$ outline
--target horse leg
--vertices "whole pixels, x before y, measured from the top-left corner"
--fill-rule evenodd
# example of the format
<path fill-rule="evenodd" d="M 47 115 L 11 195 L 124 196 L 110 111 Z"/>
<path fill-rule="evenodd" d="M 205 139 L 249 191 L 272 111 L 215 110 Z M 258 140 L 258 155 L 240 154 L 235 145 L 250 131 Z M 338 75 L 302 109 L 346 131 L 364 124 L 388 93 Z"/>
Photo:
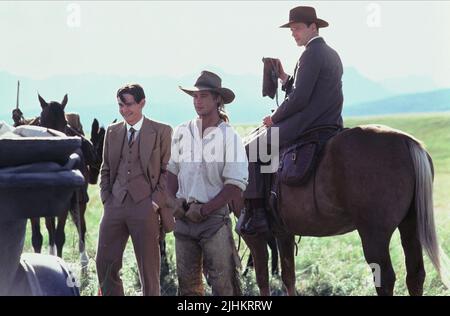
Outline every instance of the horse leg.
<path fill-rule="evenodd" d="M 260 292 L 260 296 L 270 296 L 269 276 L 268 267 L 268 255 L 267 242 L 266 238 L 258 234 L 256 235 L 244 235 L 243 238 L 248 246 L 253 257 L 256 279 Z"/>
<path fill-rule="evenodd" d="M 31 218 L 30 221 L 31 221 L 32 237 L 32 245 L 35 252 L 36 253 L 41 253 L 43 241 L 43 237 L 40 231 L 40 218 Z"/>
<path fill-rule="evenodd" d="M 295 281 L 296 281 L 295 274 L 295 268 L 294 245 L 294 235 L 286 234 L 276 236 L 280 255 L 281 267 L 281 272 L 282 280 L 286 290 L 288 296 L 296 296 Z"/>
<path fill-rule="evenodd" d="M 86 223 L 85 218 L 85 214 L 87 206 L 87 203 L 83 202 L 78 202 L 80 201 L 76 199 L 71 203 L 70 212 L 72 216 L 72 219 L 76 227 L 79 238 L 79 243 L 80 263 L 83 270 L 88 266 L 89 258 L 86 253 L 85 246 Z M 75 193 L 78 194 L 80 193 Z"/>
<path fill-rule="evenodd" d="M 248 258 L 245 271 L 244 270 L 243 276 L 246 276 L 250 270 L 254 268 L 254 263 L 252 254 L 250 253 L 248 257 Z"/>
<path fill-rule="evenodd" d="M 425 272 L 421 244 L 418 236 L 416 214 L 412 208 L 404 220 L 399 226 L 399 228 L 403 249 L 404 249 L 407 273 L 406 282 L 409 293 L 412 296 L 421 296 L 423 293 L 423 286 L 426 274 Z"/>
<path fill-rule="evenodd" d="M 48 232 L 49 240 L 49 251 L 50 255 L 56 255 L 55 236 L 55 230 L 56 232 L 55 223 L 55 217 L 46 217 L 45 220 L 46 227 Z"/>
<path fill-rule="evenodd" d="M 165 238 L 163 238 L 159 240 L 160 249 L 161 265 L 161 277 L 162 279 L 166 277 L 169 273 L 169 265 L 167 255 L 166 243 Z"/>
<path fill-rule="evenodd" d="M 377 228 L 372 230 L 362 230 L 358 229 L 361 239 L 365 258 L 370 267 L 374 270 L 374 278 L 376 290 L 379 296 L 392 296 L 396 279 L 392 265 L 389 250 L 390 241 L 393 231 L 381 231 Z"/>
<path fill-rule="evenodd" d="M 59 216 L 58 217 L 57 225 L 56 230 L 55 237 L 55 241 L 57 252 L 57 256 L 61 258 L 62 258 L 63 244 L 64 246 L 65 240 L 65 233 L 64 231 L 67 218 L 68 212 L 64 212 L 63 215 Z"/>
<path fill-rule="evenodd" d="M 87 207 L 87 203 L 79 203 L 80 220 L 79 237 L 79 243 L 80 261 L 82 268 L 87 267 L 89 261 L 89 257 L 87 255 L 85 247 L 86 228 L 86 224 L 85 215 Z"/>
<path fill-rule="evenodd" d="M 271 271 L 272 275 L 277 275 L 279 274 L 278 263 L 278 250 L 276 238 L 273 234 L 268 240 L 268 245 L 271 251 Z"/>

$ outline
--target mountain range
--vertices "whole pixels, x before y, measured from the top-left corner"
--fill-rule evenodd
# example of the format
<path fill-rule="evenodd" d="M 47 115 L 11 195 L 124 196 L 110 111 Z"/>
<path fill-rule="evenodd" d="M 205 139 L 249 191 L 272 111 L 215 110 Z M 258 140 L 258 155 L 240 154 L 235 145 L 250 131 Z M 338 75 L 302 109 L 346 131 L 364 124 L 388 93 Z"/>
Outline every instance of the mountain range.
<path fill-rule="evenodd" d="M 178 85 L 185 86 L 192 86 L 198 74 L 192 74 L 177 78 L 158 76 L 140 77 L 90 74 L 58 76 L 38 80 L 14 75 L 0 71 L 0 119 L 12 124 L 11 112 L 16 102 L 16 83 L 20 79 L 20 108 L 26 117 L 39 116 L 40 108 L 37 96 L 37 92 L 48 101 L 61 101 L 64 95 L 68 94 L 69 100 L 66 111 L 79 113 L 84 126 L 89 126 L 94 118 L 98 118 L 104 126 L 116 118 L 120 118 L 115 95 L 118 87 L 129 82 L 138 82 L 145 88 L 147 103 L 143 113 L 157 120 L 176 125 L 191 118 L 195 115 L 190 97 L 178 89 Z M 344 70 L 343 82 L 344 100 L 344 116 L 362 116 L 412 112 L 433 112 L 450 110 L 450 89 L 437 89 L 430 79 L 417 77 L 392 79 L 381 82 L 376 82 L 365 77 L 355 69 L 349 67 Z M 275 100 L 261 97 L 262 75 L 238 75 L 228 74 L 221 70 L 210 66 L 208 69 L 221 74 L 224 86 L 231 88 L 236 94 L 236 100 L 226 108 L 230 115 L 233 124 L 252 124 L 260 122 L 261 118 L 269 114 L 276 106 Z M 280 89 L 279 101 L 281 104 L 284 94 Z"/>

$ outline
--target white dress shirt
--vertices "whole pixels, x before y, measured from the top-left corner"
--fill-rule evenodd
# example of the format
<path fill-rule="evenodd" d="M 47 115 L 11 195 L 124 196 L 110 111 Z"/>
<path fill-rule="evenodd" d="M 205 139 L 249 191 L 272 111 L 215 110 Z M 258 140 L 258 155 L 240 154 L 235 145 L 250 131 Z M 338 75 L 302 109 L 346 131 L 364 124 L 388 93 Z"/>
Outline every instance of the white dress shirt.
<path fill-rule="evenodd" d="M 222 122 L 216 127 L 209 128 L 205 130 L 203 137 L 200 134 L 200 125 L 201 120 L 195 119 L 176 127 L 172 140 L 171 158 L 166 169 L 178 177 L 179 188 L 176 197 L 183 198 L 188 202 L 197 201 L 202 203 L 206 203 L 213 199 L 223 188 L 227 184 L 235 185 L 244 191 L 248 183 L 248 162 L 246 153 L 241 138 L 228 123 Z"/>
<path fill-rule="evenodd" d="M 136 140 L 139 134 L 139 132 L 142 127 L 142 126 L 144 119 L 144 115 L 142 115 L 141 119 L 136 123 L 134 125 L 130 125 L 130 124 L 126 122 L 127 134 L 127 139 L 129 139 L 131 134 L 130 129 L 132 127 L 134 128 L 135 132 L 134 136 L 134 140 Z"/>

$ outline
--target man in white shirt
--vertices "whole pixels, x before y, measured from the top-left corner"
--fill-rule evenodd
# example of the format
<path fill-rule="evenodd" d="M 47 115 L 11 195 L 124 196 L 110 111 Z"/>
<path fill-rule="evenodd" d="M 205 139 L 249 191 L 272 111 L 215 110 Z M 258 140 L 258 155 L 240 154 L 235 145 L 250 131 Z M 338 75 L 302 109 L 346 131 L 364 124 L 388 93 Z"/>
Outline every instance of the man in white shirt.
<path fill-rule="evenodd" d="M 238 274 L 240 264 L 233 238 L 229 214 L 228 203 L 241 196 L 247 185 L 248 171 L 247 157 L 241 139 L 228 123 L 228 118 L 224 110 L 224 104 L 233 102 L 234 94 L 230 89 L 222 88 L 220 77 L 208 71 L 203 71 L 193 88 L 180 88 L 193 97 L 194 104 L 198 117 L 177 127 L 172 138 L 172 155 L 168 165 L 168 186 L 170 193 L 177 197 L 174 215 L 176 219 L 175 231 L 177 271 L 180 295 L 204 295 L 202 272 L 207 276 L 208 282 L 211 286 L 213 295 L 241 295 Z"/>

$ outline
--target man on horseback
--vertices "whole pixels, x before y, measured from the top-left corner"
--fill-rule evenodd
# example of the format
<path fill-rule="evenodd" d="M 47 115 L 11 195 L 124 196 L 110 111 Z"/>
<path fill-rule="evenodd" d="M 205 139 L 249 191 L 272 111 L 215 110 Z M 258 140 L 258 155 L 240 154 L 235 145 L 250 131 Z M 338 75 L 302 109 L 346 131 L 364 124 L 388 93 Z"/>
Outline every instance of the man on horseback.
<path fill-rule="evenodd" d="M 328 46 L 319 34 L 319 28 L 328 27 L 328 22 L 318 18 L 313 7 L 300 6 L 290 10 L 289 22 L 280 27 L 285 28 L 290 28 L 293 36 L 298 46 L 306 46 L 295 68 L 293 76 L 286 75 L 280 61 L 276 60 L 278 75 L 282 82 L 282 88 L 286 93 L 286 98 L 273 114 L 263 119 L 264 126 L 268 128 L 261 136 L 254 138 L 247 148 L 258 148 L 251 145 L 255 141 L 261 147 L 272 145 L 283 147 L 292 143 L 304 132 L 320 126 L 335 126 L 339 128 L 343 126 L 343 122 L 341 114 L 343 104 L 342 81 L 343 67 L 339 55 L 332 48 Z M 244 234 L 253 234 L 269 230 L 266 216 L 265 201 L 267 181 L 261 171 L 261 163 L 250 161 L 249 166 L 249 184 L 244 194 L 247 203 L 246 210 L 240 232 Z M 279 143 L 275 145 L 276 139 L 271 145 L 271 134 L 273 129 L 277 129 L 279 134 Z"/>
<path fill-rule="evenodd" d="M 160 217 L 159 213 L 164 206 L 162 192 L 165 182 L 165 170 L 170 157 L 171 127 L 167 125 L 146 118 L 142 112 L 146 102 L 143 88 L 137 84 L 131 84 L 120 88 L 117 93 L 117 98 L 120 113 L 125 120 L 111 125 L 107 129 L 104 145 L 104 154 L 100 180 L 101 198 L 104 205 L 104 213 L 100 223 L 98 247 L 96 264 L 99 282 L 103 295 L 123 296 L 124 292 L 122 281 L 119 273 L 122 266 L 122 258 L 128 239 L 131 235 L 138 266 L 143 295 L 160 296 L 160 251 L 159 247 L 160 229 Z"/>
<path fill-rule="evenodd" d="M 198 117 L 177 127 L 172 140 L 172 154 L 168 167 L 168 186 L 172 197 L 176 194 L 177 199 L 171 198 L 176 222 L 174 231 L 175 239 L 178 282 L 180 295 L 204 295 L 202 272 L 207 276 L 208 282 L 211 286 L 213 295 L 228 296 L 241 294 L 238 275 L 239 259 L 232 235 L 228 204 L 233 200 L 240 197 L 247 184 L 248 170 L 247 158 L 241 139 L 228 123 L 228 117 L 224 111 L 224 105 L 233 102 L 235 95 L 231 90 L 221 86 L 221 78 L 212 72 L 203 71 L 192 88 L 179 88 L 193 97 L 194 104 Z"/>

